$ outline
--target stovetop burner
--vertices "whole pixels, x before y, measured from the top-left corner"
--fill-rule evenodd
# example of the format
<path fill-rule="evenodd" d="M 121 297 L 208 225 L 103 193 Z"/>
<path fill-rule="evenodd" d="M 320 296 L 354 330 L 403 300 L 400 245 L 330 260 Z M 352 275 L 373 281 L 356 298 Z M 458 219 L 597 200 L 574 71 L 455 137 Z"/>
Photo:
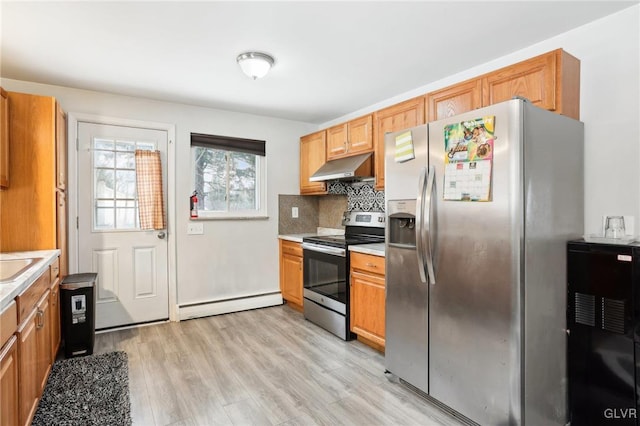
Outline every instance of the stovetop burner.
<path fill-rule="evenodd" d="M 343 248 L 349 245 L 361 244 L 376 243 L 384 242 L 384 235 L 367 235 L 361 234 L 359 235 L 331 235 L 307 237 L 303 238 L 303 242 L 314 243 L 316 244 Z"/>
<path fill-rule="evenodd" d="M 384 213 L 380 212 L 345 212 L 343 218 L 342 223 L 345 228 L 345 235 L 321 235 L 303 238 L 303 243 L 312 243 L 320 245 L 342 248 L 345 248 L 350 245 L 360 244 L 377 243 L 384 242 Z"/>

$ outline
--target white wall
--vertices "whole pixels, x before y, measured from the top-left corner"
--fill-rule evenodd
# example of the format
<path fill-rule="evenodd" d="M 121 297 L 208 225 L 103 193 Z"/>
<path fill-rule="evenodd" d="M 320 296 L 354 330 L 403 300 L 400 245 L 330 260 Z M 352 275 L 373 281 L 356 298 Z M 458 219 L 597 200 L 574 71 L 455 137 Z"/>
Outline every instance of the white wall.
<path fill-rule="evenodd" d="M 173 228 L 177 242 L 177 264 L 178 300 L 181 305 L 269 292 L 278 290 L 277 216 L 279 193 L 298 194 L 299 161 L 297 148 L 299 136 L 395 103 L 487 72 L 557 48 L 562 48 L 581 60 L 581 116 L 585 126 L 585 232 L 594 234 L 600 230 L 601 215 L 609 213 L 633 215 L 636 235 L 640 234 L 640 59 L 639 24 L 640 6 L 634 6 L 619 13 L 442 80 L 416 89 L 319 126 L 303 123 L 210 109 L 4 79 L 1 83 L 6 90 L 56 96 L 66 111 L 175 124 L 177 140 L 176 155 L 176 207 L 177 222 Z M 188 219 L 188 198 L 191 192 L 189 168 L 189 135 L 192 131 L 267 140 L 269 221 L 205 221 L 205 236 L 190 236 L 186 234 Z"/>
<path fill-rule="evenodd" d="M 581 61 L 581 119 L 585 124 L 585 234 L 600 233 L 602 216 L 611 213 L 634 216 L 634 234 L 640 236 L 640 4 L 610 16 L 500 58 L 352 113 L 320 125 L 324 128 L 381 108 L 485 73 L 561 47 Z"/>
<path fill-rule="evenodd" d="M 56 97 L 65 111 L 70 112 L 175 124 L 176 128 L 176 222 L 170 231 L 176 239 L 177 250 L 177 281 L 178 303 L 182 305 L 279 291 L 278 254 L 278 194 L 297 194 L 299 190 L 299 137 L 317 129 L 317 125 L 172 103 L 161 102 L 68 88 L 6 79 L 1 79 L 4 90 L 44 95 Z M 266 140 L 267 164 L 267 194 L 268 220 L 204 221 L 204 235 L 186 235 L 189 218 L 189 197 L 192 192 L 190 172 L 190 132 L 207 133 Z M 73 149 L 74 144 L 70 142 L 69 149 Z"/>

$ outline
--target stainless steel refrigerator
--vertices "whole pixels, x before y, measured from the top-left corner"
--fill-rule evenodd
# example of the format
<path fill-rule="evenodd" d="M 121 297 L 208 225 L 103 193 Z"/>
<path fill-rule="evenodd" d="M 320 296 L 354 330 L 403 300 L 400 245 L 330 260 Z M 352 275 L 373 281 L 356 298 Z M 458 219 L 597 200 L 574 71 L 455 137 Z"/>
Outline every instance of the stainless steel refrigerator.
<path fill-rule="evenodd" d="M 431 400 L 479 424 L 565 425 L 567 418 L 566 326 L 566 242 L 583 234 L 583 123 L 538 108 L 525 101 L 516 99 L 385 136 L 385 194 L 387 206 L 386 251 L 386 337 L 385 364 L 387 371 L 428 396 Z"/>

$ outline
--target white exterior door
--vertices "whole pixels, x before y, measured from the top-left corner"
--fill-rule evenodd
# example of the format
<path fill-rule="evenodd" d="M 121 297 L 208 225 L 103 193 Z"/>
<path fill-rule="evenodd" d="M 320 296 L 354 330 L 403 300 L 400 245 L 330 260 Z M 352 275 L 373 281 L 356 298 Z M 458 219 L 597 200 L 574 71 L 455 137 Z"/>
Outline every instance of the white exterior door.
<path fill-rule="evenodd" d="M 161 150 L 165 207 L 167 198 L 167 146 L 168 136 L 166 131 L 113 125 L 78 122 L 78 272 L 96 272 L 98 276 L 96 287 L 96 328 L 101 329 L 165 319 L 169 319 L 168 282 L 168 251 L 166 230 L 141 230 L 139 226 L 134 151 L 138 149 Z"/>

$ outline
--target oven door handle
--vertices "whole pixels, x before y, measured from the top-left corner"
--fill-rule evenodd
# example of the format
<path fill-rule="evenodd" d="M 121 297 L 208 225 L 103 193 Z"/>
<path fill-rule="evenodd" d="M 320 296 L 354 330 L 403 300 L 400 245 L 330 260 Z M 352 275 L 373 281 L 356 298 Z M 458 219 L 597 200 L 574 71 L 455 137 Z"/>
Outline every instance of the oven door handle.
<path fill-rule="evenodd" d="M 344 249 L 337 248 L 326 246 L 321 246 L 307 243 L 303 243 L 301 248 L 308 250 L 332 255 L 336 255 L 342 257 L 346 257 L 346 250 Z"/>

